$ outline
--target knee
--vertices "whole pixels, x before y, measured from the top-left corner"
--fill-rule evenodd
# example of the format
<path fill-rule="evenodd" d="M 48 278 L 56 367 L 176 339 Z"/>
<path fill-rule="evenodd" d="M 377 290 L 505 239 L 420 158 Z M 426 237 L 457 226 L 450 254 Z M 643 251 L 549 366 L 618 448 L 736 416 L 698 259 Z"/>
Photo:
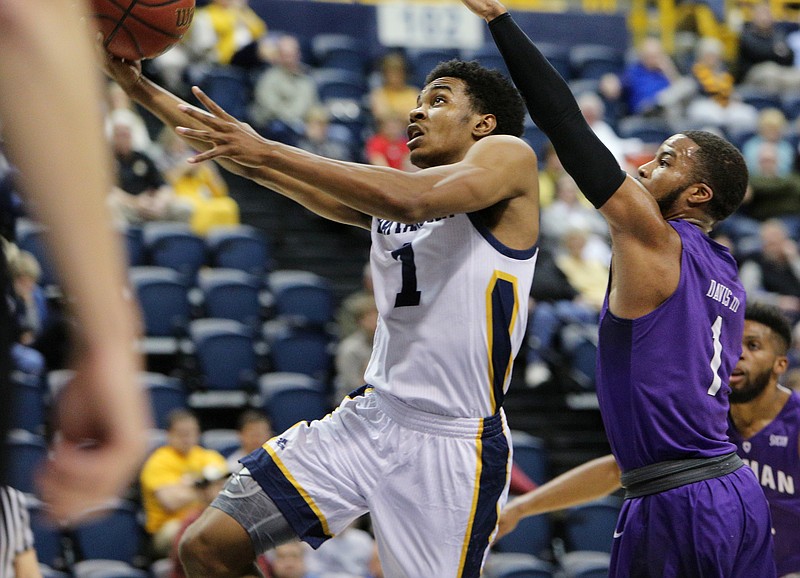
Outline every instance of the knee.
<path fill-rule="evenodd" d="M 179 559 L 185 570 L 187 578 L 200 577 L 208 578 L 228 576 L 233 574 L 223 561 L 223 557 L 219 555 L 218 549 L 212 536 L 204 528 L 202 524 L 194 523 L 187 528 L 179 542 Z"/>

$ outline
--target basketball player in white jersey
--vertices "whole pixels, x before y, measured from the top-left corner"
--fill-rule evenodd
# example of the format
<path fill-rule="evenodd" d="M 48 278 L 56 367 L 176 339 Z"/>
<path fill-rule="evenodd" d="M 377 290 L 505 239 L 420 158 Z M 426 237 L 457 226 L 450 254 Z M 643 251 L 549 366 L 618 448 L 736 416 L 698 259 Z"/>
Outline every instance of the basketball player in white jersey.
<path fill-rule="evenodd" d="M 372 230 L 371 265 L 380 317 L 364 387 L 346 398 L 337 410 L 321 421 L 297 424 L 240 461 L 245 467 L 185 535 L 180 551 L 188 577 L 237 576 L 246 571 L 256 554 L 297 536 L 315 547 L 370 511 L 384 571 L 389 578 L 478 577 L 496 528 L 499 509 L 506 500 L 511 457 L 508 429 L 501 406 L 510 379 L 512 362 L 523 339 L 528 297 L 535 262 L 539 212 L 536 156 L 520 138 L 525 110 L 517 92 L 503 76 L 473 63 L 451 61 L 440 65 L 429 75 L 407 127 L 412 162 L 422 170 L 411 172 L 331 160 L 262 138 L 246 125 L 231 117 L 196 88 L 195 94 L 209 112 L 190 107 L 140 75 L 140 69 L 109 59 L 107 69 L 129 94 L 202 151 L 192 162 L 212 159 L 330 219 Z"/>

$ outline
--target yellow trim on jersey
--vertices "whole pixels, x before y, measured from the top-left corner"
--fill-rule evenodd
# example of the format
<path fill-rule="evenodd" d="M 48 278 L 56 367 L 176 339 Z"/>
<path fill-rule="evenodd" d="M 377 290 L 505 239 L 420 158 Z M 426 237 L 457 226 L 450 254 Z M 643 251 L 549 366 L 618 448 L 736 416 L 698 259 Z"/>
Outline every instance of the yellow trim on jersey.
<path fill-rule="evenodd" d="M 330 530 L 327 521 L 325 517 L 306 491 L 303 488 L 294 478 L 287 468 L 280 459 L 272 447 L 265 445 L 264 449 L 268 452 L 270 456 L 286 478 L 293 486 L 308 505 L 320 521 L 323 531 L 326 536 L 333 536 Z"/>
<path fill-rule="evenodd" d="M 487 348 L 489 396 L 491 408 L 491 415 L 497 411 L 497 404 L 494 393 L 494 366 L 492 362 L 493 340 L 494 342 L 493 321 L 494 318 L 492 304 L 492 295 L 498 279 L 505 280 L 512 284 L 514 296 L 514 305 L 511 318 L 511 324 L 509 328 L 509 336 L 513 335 L 514 329 L 519 308 L 518 291 L 518 279 L 514 276 L 499 270 L 495 270 L 486 290 L 486 311 L 487 333 Z M 504 383 L 508 378 L 512 367 L 513 357 L 513 351 L 510 356 L 506 371 L 504 378 Z"/>
<path fill-rule="evenodd" d="M 480 493 L 480 484 L 483 460 L 482 459 L 482 439 L 484 424 L 484 420 L 482 417 L 476 440 L 476 470 L 472 504 L 468 521 L 460 559 L 459 567 L 457 576 L 461 576 L 463 572 L 470 541 Z"/>

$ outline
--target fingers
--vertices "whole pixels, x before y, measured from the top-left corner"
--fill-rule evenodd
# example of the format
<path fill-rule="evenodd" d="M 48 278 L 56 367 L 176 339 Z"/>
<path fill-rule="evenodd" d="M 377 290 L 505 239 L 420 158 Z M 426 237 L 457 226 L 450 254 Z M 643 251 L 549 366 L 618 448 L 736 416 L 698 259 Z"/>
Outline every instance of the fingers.
<path fill-rule="evenodd" d="M 237 119 L 228 113 L 209 97 L 197 86 L 192 86 L 192 92 L 209 112 L 220 118 L 230 121 L 234 121 Z"/>

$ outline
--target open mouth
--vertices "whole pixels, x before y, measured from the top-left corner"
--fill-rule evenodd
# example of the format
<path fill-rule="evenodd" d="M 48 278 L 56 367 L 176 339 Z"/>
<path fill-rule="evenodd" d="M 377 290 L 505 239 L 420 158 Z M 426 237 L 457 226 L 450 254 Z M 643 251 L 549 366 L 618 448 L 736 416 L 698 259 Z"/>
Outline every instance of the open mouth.
<path fill-rule="evenodd" d="M 408 142 L 408 146 L 410 147 L 412 142 L 423 134 L 422 130 L 416 125 L 413 124 L 408 126 L 407 130 Z"/>

